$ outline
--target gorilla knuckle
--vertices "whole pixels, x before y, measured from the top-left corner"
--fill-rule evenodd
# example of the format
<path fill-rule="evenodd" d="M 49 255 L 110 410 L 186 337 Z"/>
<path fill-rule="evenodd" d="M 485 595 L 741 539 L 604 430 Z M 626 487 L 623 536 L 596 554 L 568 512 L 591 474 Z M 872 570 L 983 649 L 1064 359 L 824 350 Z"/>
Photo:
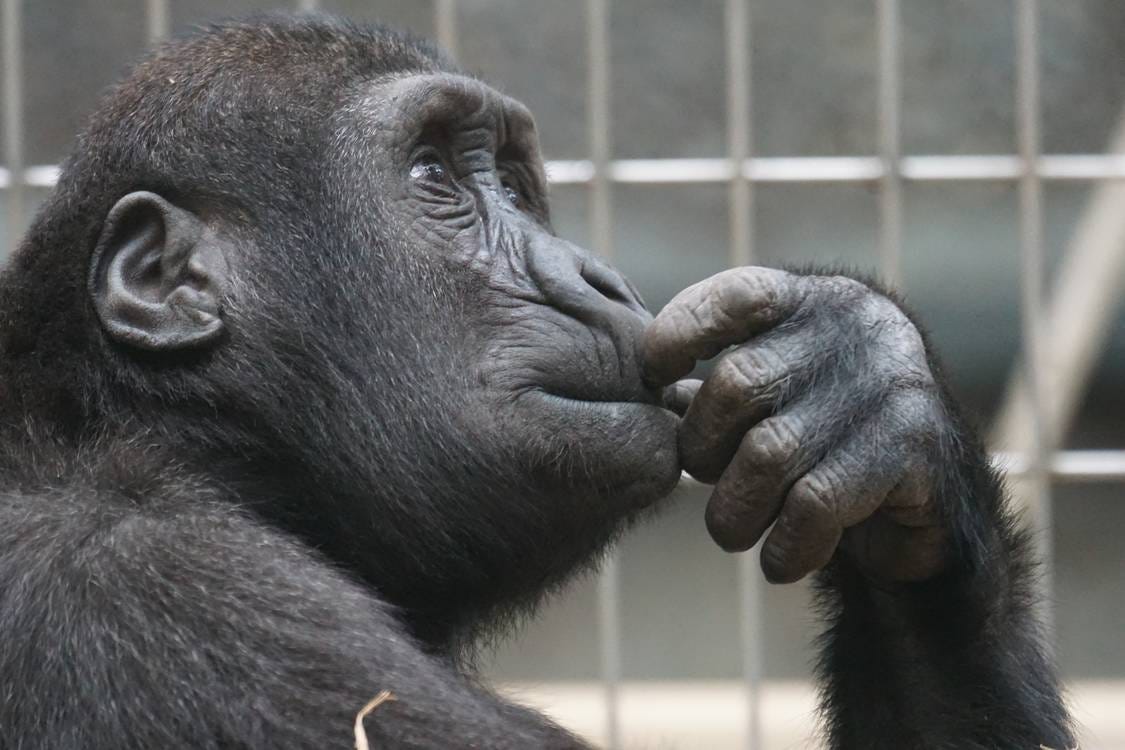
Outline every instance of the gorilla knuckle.
<path fill-rule="evenodd" d="M 899 438 L 930 435 L 937 432 L 944 421 L 938 400 L 932 387 L 919 385 L 913 382 L 893 386 L 893 395 L 885 402 L 879 418 L 886 428 Z"/>
<path fill-rule="evenodd" d="M 791 490 L 787 499 L 787 505 L 795 515 L 803 518 L 823 515 L 834 516 L 841 482 L 836 469 L 830 467 L 822 466 L 798 480 Z"/>
<path fill-rule="evenodd" d="M 785 371 L 785 364 L 770 347 L 750 347 L 731 353 L 716 365 L 714 376 L 720 387 L 720 391 L 742 400 L 748 396 L 759 397 L 767 397 L 775 388 Z"/>
<path fill-rule="evenodd" d="M 757 267 L 736 268 L 722 274 L 729 283 L 722 285 L 721 290 L 724 300 L 727 304 L 759 310 L 777 309 L 783 307 L 791 284 L 791 275 L 782 270 Z"/>
<path fill-rule="evenodd" d="M 750 463 L 756 466 L 774 468 L 781 468 L 792 460 L 801 448 L 801 443 L 797 429 L 790 418 L 782 417 L 775 417 L 766 420 L 749 432 L 744 439 L 742 449 Z"/>

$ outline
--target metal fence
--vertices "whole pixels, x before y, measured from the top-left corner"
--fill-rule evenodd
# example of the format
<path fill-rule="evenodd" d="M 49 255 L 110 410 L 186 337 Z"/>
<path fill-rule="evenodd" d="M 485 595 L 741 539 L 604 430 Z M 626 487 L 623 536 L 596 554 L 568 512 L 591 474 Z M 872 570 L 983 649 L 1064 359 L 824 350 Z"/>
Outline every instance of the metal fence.
<path fill-rule="evenodd" d="M 1104 184 L 1125 179 L 1125 153 L 1054 155 L 1041 153 L 1038 0 L 1015 0 L 1017 153 L 1009 155 L 908 155 L 901 152 L 901 80 L 899 0 L 877 0 L 878 76 L 878 154 L 869 156 L 760 158 L 752 155 L 751 79 L 753 22 L 748 0 L 725 0 L 727 158 L 615 160 L 611 152 L 609 0 L 585 0 L 589 159 L 547 163 L 551 183 L 587 186 L 593 249 L 612 259 L 613 189 L 616 184 L 726 183 L 729 195 L 729 264 L 744 265 L 754 262 L 754 188 L 763 183 L 865 183 L 877 188 L 879 199 L 879 253 L 881 273 L 893 285 L 900 277 L 903 183 L 992 181 L 1018 183 L 1021 268 L 1021 372 L 1011 393 L 1010 413 L 1022 411 L 1025 418 L 1012 420 L 1007 443 L 1019 449 L 997 458 L 1020 481 L 1019 500 L 1028 506 L 1033 523 L 1046 529 L 1051 515 L 1050 483 L 1125 480 L 1125 451 L 1056 451 L 1069 409 L 1055 405 L 1064 393 L 1073 401 L 1081 392 L 1083 369 L 1056 355 L 1049 362 L 1044 353 L 1053 329 L 1094 348 L 1112 310 L 1113 278 L 1125 247 L 1109 247 L 1093 255 L 1101 265 L 1084 261 L 1071 283 L 1089 303 L 1085 316 L 1066 318 L 1066 310 L 1049 307 L 1044 281 L 1043 181 L 1085 181 Z M 26 187 L 51 187 L 57 176 L 56 166 L 25 164 L 22 139 L 24 82 L 21 69 L 21 0 L 2 0 L 2 51 L 4 67 L 0 104 L 5 134 L 0 189 L 6 193 L 10 247 L 14 247 L 22 222 Z M 761 639 L 759 574 L 752 555 L 741 555 L 738 571 L 742 665 L 747 704 L 747 748 L 760 748 Z M 622 677 L 620 611 L 617 561 L 608 559 L 599 582 L 599 638 L 609 748 L 621 745 L 617 686 Z M 456 0 L 435 0 L 434 25 L 439 42 L 456 55 L 458 44 Z M 152 41 L 167 35 L 169 27 L 169 0 L 146 0 L 147 30 Z M 1050 571 L 1049 535 L 1038 534 L 1041 552 Z M 316 10 L 317 0 L 295 0 L 298 9 Z"/>

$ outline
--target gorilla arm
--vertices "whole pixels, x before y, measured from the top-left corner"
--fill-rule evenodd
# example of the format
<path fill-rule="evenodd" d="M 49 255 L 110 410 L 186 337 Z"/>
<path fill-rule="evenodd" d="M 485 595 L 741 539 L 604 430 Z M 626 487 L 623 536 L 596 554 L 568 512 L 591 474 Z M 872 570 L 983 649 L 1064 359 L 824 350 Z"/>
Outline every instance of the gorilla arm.
<path fill-rule="evenodd" d="M 716 486 L 705 513 L 709 533 L 727 551 L 747 550 L 769 531 L 761 550 L 762 568 L 770 582 L 793 582 L 815 570 L 830 620 L 820 661 L 829 736 L 833 748 L 1068 748 L 1074 746 L 1054 671 L 1036 622 L 1030 558 L 1024 534 L 1017 531 L 985 452 L 958 416 L 916 327 L 890 297 L 850 278 L 792 274 L 764 268 L 741 268 L 722 273 L 681 292 L 657 317 L 645 337 L 647 377 L 665 386 L 688 374 L 697 360 L 710 358 L 731 347 L 706 382 L 682 381 L 668 391 L 673 408 L 685 414 L 679 429 L 681 463 L 690 474 Z"/>
<path fill-rule="evenodd" d="M 9 636 L 0 647 L 0 673 L 7 700 L 0 702 L 0 723 L 6 736 L 36 738 L 36 746 L 90 748 L 351 747 L 354 716 L 368 700 L 386 689 L 395 699 L 379 706 L 364 722 L 372 748 L 486 747 L 491 748 L 580 748 L 586 745 L 536 714 L 500 700 L 441 660 L 422 652 L 403 632 L 389 608 L 306 549 L 223 504 L 201 502 L 188 496 L 140 507 L 127 501 L 62 494 L 49 497 L 9 496 L 0 500 L 0 549 L 9 563 L 22 556 L 22 563 L 0 565 L 0 617 Z"/>

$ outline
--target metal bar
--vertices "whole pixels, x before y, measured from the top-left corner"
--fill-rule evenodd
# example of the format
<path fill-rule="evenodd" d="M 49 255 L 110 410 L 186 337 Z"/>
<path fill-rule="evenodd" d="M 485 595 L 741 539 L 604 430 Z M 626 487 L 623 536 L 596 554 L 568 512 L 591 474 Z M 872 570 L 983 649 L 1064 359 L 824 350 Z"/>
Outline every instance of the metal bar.
<path fill-rule="evenodd" d="M 1050 467 L 1050 476 L 1059 481 L 1070 483 L 1085 483 L 1115 481 L 1125 481 L 1125 451 L 1103 450 L 1105 451 L 1081 451 L 1057 453 L 1053 456 Z"/>
<path fill-rule="evenodd" d="M 23 183 L 28 186 L 48 188 L 53 187 L 57 183 L 60 172 L 60 168 L 56 165 L 47 165 L 45 166 L 32 166 L 25 169 Z"/>
<path fill-rule="evenodd" d="M 434 17 L 435 35 L 439 44 L 456 60 L 459 56 L 456 0 L 435 0 Z"/>
<path fill-rule="evenodd" d="M 749 95 L 751 82 L 750 67 L 751 63 L 750 14 L 747 0 L 727 0 L 725 13 L 726 31 L 728 164 L 724 165 L 730 185 L 730 261 L 732 266 L 750 265 L 753 257 L 753 209 L 749 178 L 745 171 L 731 169 L 731 165 L 746 164 L 750 156 L 752 145 L 752 120 Z"/>
<path fill-rule="evenodd" d="M 1024 374 L 1033 402 L 1026 480 L 1015 496 L 1028 510 L 1037 532 L 1034 537 L 1042 569 L 1039 581 L 1044 603 L 1048 601 L 1052 589 L 1053 567 L 1051 535 L 1051 509 L 1049 467 L 1052 429 L 1043 406 L 1049 402 L 1047 363 L 1043 349 L 1045 341 L 1041 311 L 1044 307 L 1043 283 L 1045 262 L 1044 255 L 1042 184 L 1034 168 L 1040 152 L 1040 118 L 1038 48 L 1038 0 L 1017 0 L 1015 25 L 1017 54 L 1016 75 L 1017 138 L 1022 170 L 1019 182 L 1019 216 L 1021 272 L 1021 320 Z M 1041 614 L 1048 630 L 1053 626 L 1049 607 L 1044 606 Z"/>
<path fill-rule="evenodd" d="M 1082 450 L 1080 451 L 1060 451 L 1052 455 L 1047 466 L 1047 473 L 1050 478 L 1061 482 L 1072 483 L 1092 483 L 1125 481 L 1125 450 Z M 1033 469 L 1027 453 L 998 452 L 993 454 L 992 459 L 995 465 L 1009 476 L 1014 477 L 1025 476 Z"/>
<path fill-rule="evenodd" d="M 622 746 L 622 737 L 620 707 L 620 687 L 622 680 L 620 593 L 620 572 L 619 553 L 615 548 L 608 553 L 601 568 L 597 590 L 599 649 L 605 716 L 605 750 L 619 750 Z"/>
<path fill-rule="evenodd" d="M 726 94 L 728 158 L 722 166 L 729 183 L 729 263 L 735 267 L 749 265 L 753 259 L 753 196 L 747 171 L 732 167 L 748 163 L 752 147 L 752 119 L 750 99 L 752 52 L 749 0 L 727 0 L 725 8 L 727 88 Z M 743 681 L 746 693 L 746 750 L 759 750 L 762 740 L 761 715 L 762 652 L 761 593 L 761 577 L 756 561 L 757 553 L 745 553 L 737 557 L 736 569 L 739 610 L 740 651 Z"/>
<path fill-rule="evenodd" d="M 146 0 L 146 27 L 148 40 L 150 44 L 158 41 L 168 36 L 170 32 L 170 15 L 169 0 Z"/>
<path fill-rule="evenodd" d="M 594 178 L 594 167 L 592 162 L 588 160 L 553 160 L 545 163 L 545 169 L 549 183 L 554 185 L 563 184 L 581 185 L 591 183 Z"/>
<path fill-rule="evenodd" d="M 773 157 L 751 159 L 742 166 L 748 179 L 754 182 L 785 183 L 808 182 L 812 183 L 873 182 L 883 178 L 883 165 L 878 157 Z"/>
<path fill-rule="evenodd" d="M 1119 180 L 1125 177 L 1125 155 L 1115 148 L 1118 153 L 1089 155 L 1044 155 L 1038 159 L 1038 172 L 1041 179 L 1062 181 L 1067 180 L 1089 181 L 1104 180 Z"/>
<path fill-rule="evenodd" d="M 942 156 L 920 156 L 904 157 L 901 162 L 901 172 L 904 179 L 912 181 L 1012 181 L 1019 180 L 1023 174 L 1024 163 L 1019 156 L 1001 155 L 983 155 L 981 156 L 950 157 Z"/>
<path fill-rule="evenodd" d="M 588 70 L 588 134 L 591 159 L 590 223 L 595 250 L 606 258 L 613 258 L 611 189 L 611 116 L 610 107 L 608 7 L 607 0 L 587 0 Z"/>
<path fill-rule="evenodd" d="M 900 95 L 901 87 L 901 67 L 899 43 L 899 5 L 897 0 L 878 0 L 878 59 L 879 81 L 878 92 L 879 150 L 883 174 L 880 184 L 880 223 L 879 250 L 881 274 L 885 282 L 893 286 L 898 284 L 901 274 L 902 212 L 902 183 L 900 171 L 901 143 Z"/>
<path fill-rule="evenodd" d="M 4 122 L 3 160 L 7 165 L 7 233 L 3 255 L 15 249 L 22 233 L 24 210 L 23 173 L 23 110 L 21 37 L 22 33 L 21 0 L 3 0 L 0 16 L 2 20 L 0 35 L 2 50 L 4 75 L 0 87 L 0 114 Z"/>
<path fill-rule="evenodd" d="M 860 157 L 759 157 L 746 159 L 742 164 L 742 172 L 750 183 L 870 183 L 886 179 L 883 158 Z M 1018 181 L 1023 174 L 1023 163 L 1019 156 L 1003 155 L 918 155 L 899 157 L 899 177 L 907 182 L 977 181 Z M 615 160 L 606 165 L 610 181 L 620 183 L 657 184 L 700 184 L 730 182 L 737 163 L 725 158 L 697 158 L 693 159 L 647 159 Z M 1125 156 L 1092 154 L 1088 155 L 1048 155 L 1037 160 L 1034 172 L 1042 181 L 1074 181 L 1125 180 Z M 552 182 L 559 184 L 584 184 L 592 181 L 594 168 L 587 160 L 549 162 L 547 166 Z"/>
<path fill-rule="evenodd" d="M 1065 254 L 1055 274 L 1043 323 L 1047 336 L 1046 351 L 1051 352 L 1052 363 L 1051 402 L 1039 405 L 1049 416 L 1054 444 L 1061 441 L 1075 418 L 1085 391 L 1110 334 L 1125 291 L 1125 182 L 1111 181 L 1093 185 L 1090 197 L 1067 245 Z M 1033 406 L 1021 373 L 1017 369 L 1010 378 L 1004 403 L 993 427 L 992 446 L 1007 450 L 1026 450 L 1026 438 L 1030 430 L 1028 423 Z M 1123 111 L 1109 146 L 1109 153 L 1125 156 L 1125 115 Z"/>
<path fill-rule="evenodd" d="M 591 169 L 589 199 L 590 223 L 593 249 L 603 257 L 613 259 L 611 178 L 609 172 L 611 157 L 610 67 L 609 13 L 608 0 L 586 0 L 588 83 L 587 117 Z M 619 571 L 618 550 L 610 550 L 599 578 L 598 599 L 599 643 L 606 718 L 606 750 L 618 750 L 622 744 L 619 686 L 622 676 Z"/>
<path fill-rule="evenodd" d="M 746 749 L 757 750 L 762 747 L 761 697 L 763 674 L 763 630 L 761 613 L 762 607 L 762 576 L 759 563 L 760 551 L 756 550 L 738 554 L 736 566 L 737 588 L 740 614 L 739 627 L 743 682 L 746 690 L 747 719 L 746 724 Z"/>
<path fill-rule="evenodd" d="M 716 183 L 729 182 L 738 176 L 737 161 L 726 159 L 633 159 L 614 161 L 606 165 L 607 176 L 611 181 L 620 183 L 655 184 L 661 183 L 666 184 Z"/>
<path fill-rule="evenodd" d="M 880 157 L 756 157 L 744 160 L 742 174 L 749 183 L 809 183 L 814 184 L 877 183 L 886 177 Z M 967 156 L 923 155 L 900 157 L 898 174 L 904 182 L 972 182 L 976 181 L 1015 182 L 1024 175 L 1021 157 L 1008 155 L 973 155 Z M 701 184 L 730 183 L 738 163 L 726 158 L 612 160 L 604 163 L 605 177 L 610 183 L 635 184 Z M 1045 155 L 1036 160 L 1034 173 L 1041 181 L 1062 182 L 1125 181 L 1125 154 L 1088 154 L 1084 155 Z M 590 184 L 594 182 L 596 166 L 592 160 L 551 160 L 545 164 L 551 184 Z M 54 165 L 37 165 L 26 168 L 24 184 L 46 187 L 52 187 L 59 169 Z M 9 173 L 0 168 L 0 190 L 9 185 Z"/>

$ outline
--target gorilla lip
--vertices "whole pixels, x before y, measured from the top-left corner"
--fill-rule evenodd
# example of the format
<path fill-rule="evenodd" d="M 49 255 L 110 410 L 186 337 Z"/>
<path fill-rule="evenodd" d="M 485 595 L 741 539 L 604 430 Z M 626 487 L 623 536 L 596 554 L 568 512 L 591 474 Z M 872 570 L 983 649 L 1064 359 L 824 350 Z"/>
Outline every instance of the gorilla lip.
<path fill-rule="evenodd" d="M 540 386 L 533 388 L 529 392 L 538 394 L 549 399 L 580 404 L 603 405 L 637 405 L 656 406 L 664 409 L 663 399 L 659 392 L 653 392 L 642 386 L 629 392 L 607 393 L 603 394 L 569 393 L 556 392 Z"/>

